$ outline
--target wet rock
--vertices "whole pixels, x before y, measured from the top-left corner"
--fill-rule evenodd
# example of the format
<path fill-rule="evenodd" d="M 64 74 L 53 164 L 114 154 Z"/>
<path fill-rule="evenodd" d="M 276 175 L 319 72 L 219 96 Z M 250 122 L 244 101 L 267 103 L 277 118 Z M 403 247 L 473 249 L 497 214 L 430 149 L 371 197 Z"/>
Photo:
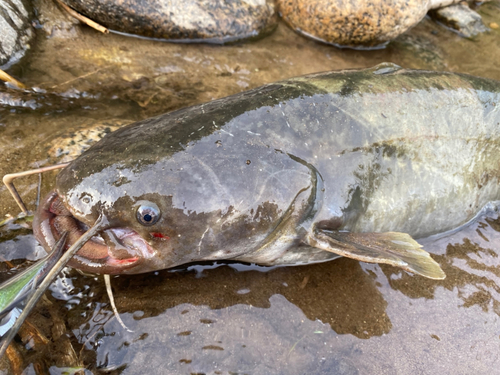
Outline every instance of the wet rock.
<path fill-rule="evenodd" d="M 31 16 L 31 8 L 29 4 L 26 0 L 2 0 L 0 3 L 0 67 L 6 68 L 19 60 L 25 54 L 26 50 L 30 48 L 30 42 L 34 35 L 30 20 Z"/>
<path fill-rule="evenodd" d="M 94 123 L 91 127 L 75 131 L 55 139 L 51 143 L 51 147 L 48 152 L 49 156 L 58 160 L 59 163 L 71 161 L 80 155 L 92 145 L 109 133 L 117 129 L 121 126 L 131 122 L 119 119 L 107 119 L 106 121 Z"/>
<path fill-rule="evenodd" d="M 66 4 L 95 21 L 113 30 L 148 37 L 175 40 L 182 42 L 191 41 L 221 43 L 256 37 L 270 32 L 275 28 L 277 21 L 272 0 L 189 0 L 185 1 L 151 0 L 64 0 Z"/>
<path fill-rule="evenodd" d="M 54 0 L 33 0 L 33 6 L 37 11 L 38 19 L 42 29 L 48 37 L 55 38 L 70 39 L 79 38 L 79 29 L 77 26 L 80 22 L 71 16 L 59 6 L 57 4 Z"/>
<path fill-rule="evenodd" d="M 484 24 L 480 15 L 468 7 L 467 3 L 463 2 L 464 3 L 457 4 L 434 10 L 429 13 L 432 18 L 442 23 L 463 36 L 469 38 L 489 30 Z"/>
<path fill-rule="evenodd" d="M 334 0 L 277 0 L 279 11 L 285 21 L 296 31 L 311 38 L 339 46 L 355 48 L 372 48 L 383 47 L 385 44 L 421 21 L 429 9 L 447 5 L 456 2 L 456 0 L 363 0 L 354 1 Z"/>
<path fill-rule="evenodd" d="M 417 66 L 426 66 L 426 69 L 430 69 L 438 71 L 446 70 L 447 68 L 443 50 L 439 46 L 435 44 L 425 35 L 417 35 L 408 33 L 400 36 L 393 41 L 388 48 L 389 51 L 393 51 L 397 50 L 406 52 L 406 56 L 402 60 L 402 66 L 412 66 L 412 64 L 417 64 Z"/>

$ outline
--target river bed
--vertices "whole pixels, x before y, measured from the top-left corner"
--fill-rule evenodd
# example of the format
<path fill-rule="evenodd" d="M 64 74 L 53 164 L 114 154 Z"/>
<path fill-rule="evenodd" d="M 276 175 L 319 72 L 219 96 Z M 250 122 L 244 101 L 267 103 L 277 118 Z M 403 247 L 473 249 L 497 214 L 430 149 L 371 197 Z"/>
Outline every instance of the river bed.
<path fill-rule="evenodd" d="M 204 264 L 134 276 L 115 276 L 112 281 L 117 308 L 130 333 L 119 324 L 111 311 L 102 276 L 84 275 L 67 268 L 29 318 L 34 332 L 49 341 L 40 345 L 35 339 L 13 343 L 19 355 L 17 363 L 0 362 L 0 373 L 53 374 L 73 373 L 118 374 L 156 373 L 173 374 L 392 374 L 429 373 L 454 374 L 500 373 L 500 222 L 497 211 L 489 210 L 477 221 L 455 233 L 419 241 L 448 274 L 444 281 L 428 280 L 389 266 L 362 263 L 346 258 L 307 266 L 267 268 L 236 264 Z M 170 44 L 113 34 L 103 35 L 87 27 L 74 24 L 45 1 L 38 1 L 40 10 L 53 13 L 44 20 L 55 25 L 50 34 L 41 28 L 28 58 L 7 71 L 30 87 L 37 87 L 38 94 L 4 88 L 0 88 L 0 175 L 70 160 L 99 138 L 125 124 L 190 105 L 205 102 L 285 78 L 321 71 L 369 67 L 387 61 L 409 68 L 462 72 L 500 80 L 500 29 L 494 29 L 471 40 L 463 38 L 428 18 L 383 50 L 363 51 L 340 49 L 303 38 L 281 23 L 273 34 L 256 41 L 223 46 Z M 0 231 L 0 255 L 18 267 L 45 254 L 28 229 L 13 224 Z M 32 176 L 15 183 L 31 210 L 37 199 L 38 176 Z M 500 19 L 500 2 L 492 1 L 477 8 L 487 26 Z M 0 189 L 0 215 L 16 215 L 20 211 L 3 185 Z M 43 174 L 42 196 L 53 187 L 55 172 Z M 0 278 L 7 278 L 7 263 L 1 263 Z"/>

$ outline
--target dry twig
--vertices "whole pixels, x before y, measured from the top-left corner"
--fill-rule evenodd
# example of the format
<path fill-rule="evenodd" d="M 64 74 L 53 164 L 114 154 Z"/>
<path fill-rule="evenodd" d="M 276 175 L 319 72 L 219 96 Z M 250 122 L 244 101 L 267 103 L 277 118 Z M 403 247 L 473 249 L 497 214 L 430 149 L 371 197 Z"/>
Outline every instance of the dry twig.
<path fill-rule="evenodd" d="M 11 84 L 17 87 L 22 89 L 26 89 L 26 86 L 22 83 L 17 80 L 2 70 L 0 70 L 0 80 L 2 80 Z"/>
<path fill-rule="evenodd" d="M 93 28 L 103 33 L 109 33 L 109 30 L 105 27 L 86 17 L 77 12 L 68 6 L 60 0 L 55 0 L 59 5 L 73 17 Z"/>
<path fill-rule="evenodd" d="M 85 78 L 91 75 L 95 74 L 104 69 L 107 69 L 105 68 L 101 68 L 96 70 L 74 78 L 64 82 L 58 84 L 50 87 L 52 89 L 72 82 L 80 79 Z"/>

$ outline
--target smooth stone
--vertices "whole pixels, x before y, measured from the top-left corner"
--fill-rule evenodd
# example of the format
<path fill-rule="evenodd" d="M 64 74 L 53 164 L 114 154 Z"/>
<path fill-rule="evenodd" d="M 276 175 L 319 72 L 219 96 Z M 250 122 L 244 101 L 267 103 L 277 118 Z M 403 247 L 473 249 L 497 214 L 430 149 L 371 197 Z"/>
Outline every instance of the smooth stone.
<path fill-rule="evenodd" d="M 219 44 L 244 39 L 253 38 L 271 32 L 278 25 L 273 0 L 188 0 L 184 1 L 154 0 L 64 0 L 65 3 L 87 17 L 113 30 L 146 37 L 165 39 L 182 42 L 206 42 Z"/>
<path fill-rule="evenodd" d="M 5 69 L 21 59 L 30 47 L 30 42 L 34 35 L 33 28 L 30 21 L 32 13 L 30 5 L 27 1 L 19 0 L 0 0 L 0 68 Z"/>
<path fill-rule="evenodd" d="M 381 47 L 421 21 L 429 9 L 445 6 L 459 1 L 455 0 L 358 0 L 354 1 L 336 0 L 277 0 L 279 12 L 285 21 L 296 31 L 314 39 L 341 47 L 347 47 L 360 49 Z"/>
<path fill-rule="evenodd" d="M 484 32 L 488 31 L 488 29 L 484 24 L 480 15 L 469 7 L 466 3 L 460 3 L 431 11 L 429 14 L 432 18 L 440 22 L 462 36 L 469 38 Z"/>

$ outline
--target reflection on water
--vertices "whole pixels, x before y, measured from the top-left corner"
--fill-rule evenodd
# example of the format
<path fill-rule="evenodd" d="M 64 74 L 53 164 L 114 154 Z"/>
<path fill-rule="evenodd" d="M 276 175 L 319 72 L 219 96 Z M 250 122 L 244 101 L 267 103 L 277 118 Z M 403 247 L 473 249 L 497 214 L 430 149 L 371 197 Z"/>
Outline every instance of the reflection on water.
<path fill-rule="evenodd" d="M 445 280 L 437 282 L 430 282 L 412 283 L 412 277 L 406 274 L 396 278 L 391 274 L 391 270 L 385 270 L 392 288 L 400 291 L 411 298 L 425 297 L 430 299 L 434 298 L 435 290 L 440 286 L 450 291 L 455 290 L 462 301 L 462 307 L 478 306 L 486 313 L 491 312 L 500 316 L 500 262 L 498 246 L 500 242 L 500 222 L 494 213 L 490 213 L 496 218 L 486 217 L 473 224 L 466 230 L 442 238 L 436 241 L 421 241 L 427 250 L 434 254 L 445 251 L 444 255 L 436 255 L 435 259 L 439 262 L 447 276 Z"/>
<path fill-rule="evenodd" d="M 391 325 L 385 314 L 386 303 L 378 291 L 372 276 L 362 270 L 358 262 L 343 259 L 336 262 L 332 262 L 300 267 L 281 267 L 268 272 L 251 271 L 239 272 L 228 266 L 204 271 L 202 277 L 196 277 L 196 273 L 172 273 L 164 270 L 154 277 L 148 274 L 125 278 L 121 277 L 115 279 L 114 284 L 116 288 L 127 290 L 126 298 L 122 300 L 117 296 L 125 311 L 138 311 L 145 305 L 152 308 L 145 311 L 141 319 L 161 314 L 167 309 L 185 303 L 190 303 L 194 305 L 205 305 L 212 309 L 223 309 L 240 304 L 266 309 L 270 307 L 270 299 L 274 294 L 279 294 L 298 307 L 310 321 L 318 320 L 330 325 L 337 333 L 350 333 L 362 339 L 389 332 Z M 360 296 L 355 300 L 348 300 L 351 295 Z"/>
<path fill-rule="evenodd" d="M 22 356 L 22 368 L 37 366 L 42 369 L 84 368 L 96 373 L 133 373 L 155 372 L 160 366 L 168 373 L 192 373 L 305 374 L 409 373 L 438 371 L 464 373 L 487 373 L 498 364 L 500 344 L 500 305 L 499 254 L 494 245 L 500 242 L 500 220 L 493 211 L 458 232 L 440 238 L 432 238 L 421 241 L 445 270 L 447 277 L 444 281 L 433 281 L 387 266 L 364 264 L 346 258 L 307 266 L 239 270 L 233 264 L 169 270 L 142 275 L 113 277 L 112 282 L 117 307 L 124 322 L 133 332 L 128 332 L 118 323 L 110 308 L 102 277 L 84 276 L 71 269 L 59 277 L 47 297 L 37 308 L 29 321 L 47 342 L 33 346 L 14 343 Z M 10 244 L 1 242 L 0 252 Z"/>

